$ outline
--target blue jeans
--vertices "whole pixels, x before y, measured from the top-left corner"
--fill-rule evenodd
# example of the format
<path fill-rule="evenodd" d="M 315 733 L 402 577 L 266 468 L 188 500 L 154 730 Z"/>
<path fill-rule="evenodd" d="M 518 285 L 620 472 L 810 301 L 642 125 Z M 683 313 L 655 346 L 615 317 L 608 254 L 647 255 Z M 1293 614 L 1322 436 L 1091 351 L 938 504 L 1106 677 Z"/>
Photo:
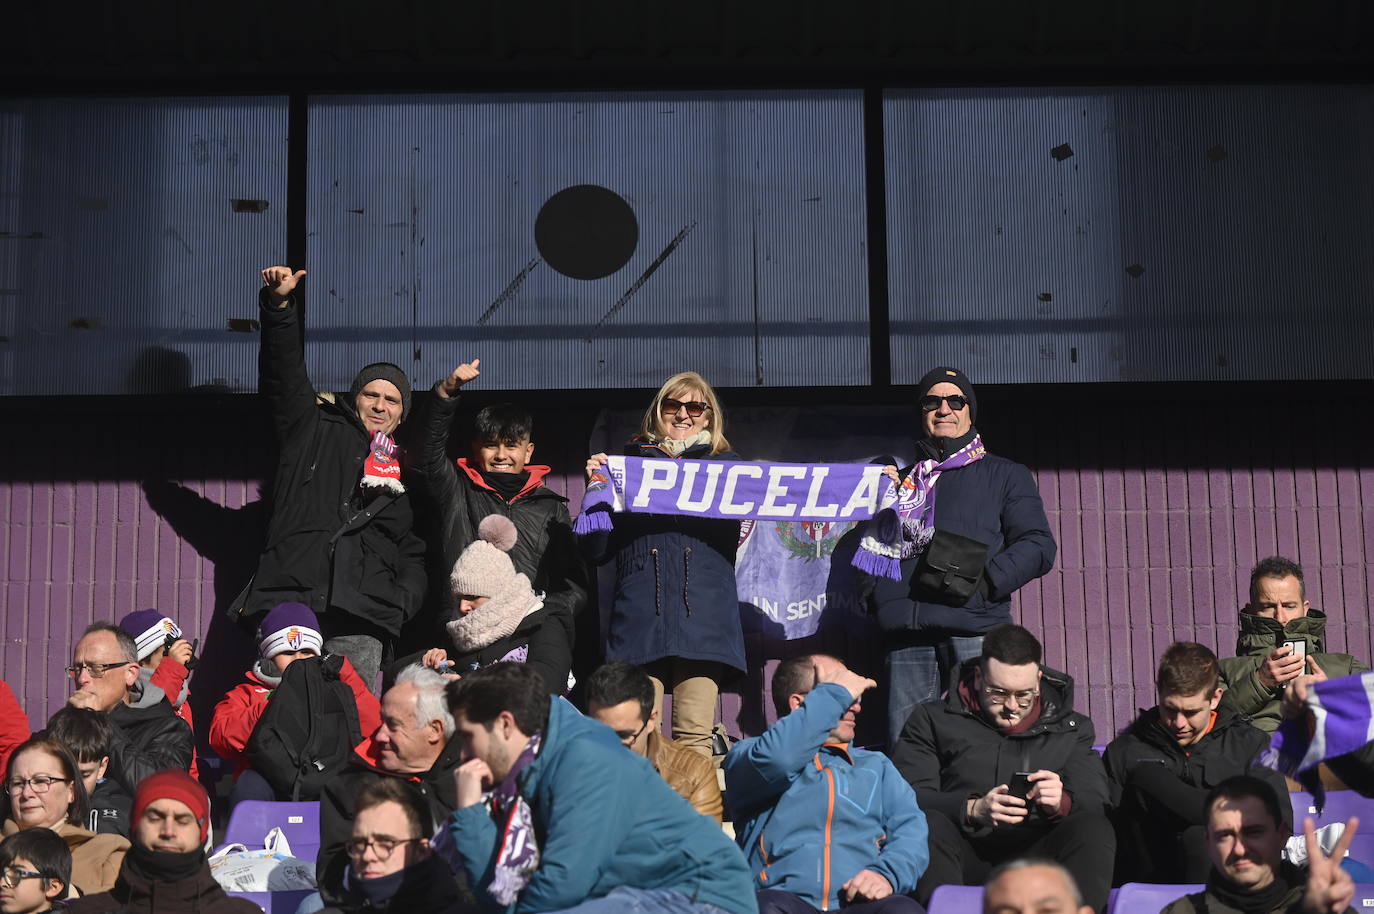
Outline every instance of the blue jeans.
<path fill-rule="evenodd" d="M 968 637 L 951 637 L 932 646 L 917 646 L 894 649 L 887 654 L 885 667 L 888 684 L 888 751 L 895 747 L 899 734 L 916 705 L 939 698 L 948 683 L 951 672 L 963 662 L 980 656 L 983 642 L 983 635 Z"/>
<path fill-rule="evenodd" d="M 551 914 L 624 914 L 731 914 L 724 909 L 704 902 L 694 902 L 681 892 L 665 889 L 642 889 L 622 886 L 614 889 L 606 896 L 588 900 L 571 908 Z"/>

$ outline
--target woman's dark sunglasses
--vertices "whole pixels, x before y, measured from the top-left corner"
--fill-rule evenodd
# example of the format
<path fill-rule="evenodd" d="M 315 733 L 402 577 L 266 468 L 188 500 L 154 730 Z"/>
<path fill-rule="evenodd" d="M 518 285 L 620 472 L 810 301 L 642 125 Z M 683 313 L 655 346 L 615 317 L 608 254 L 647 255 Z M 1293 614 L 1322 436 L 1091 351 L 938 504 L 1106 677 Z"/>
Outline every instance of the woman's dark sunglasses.
<path fill-rule="evenodd" d="M 694 418 L 699 417 L 710 408 L 707 403 L 699 401 L 681 401 L 666 397 L 661 400 L 661 409 L 664 414 L 675 415 L 679 409 L 685 409 L 689 417 Z"/>
<path fill-rule="evenodd" d="M 927 412 L 932 412 L 938 409 L 941 401 L 947 402 L 951 410 L 956 411 L 964 409 L 968 404 L 968 399 L 961 395 L 942 396 L 928 395 L 921 399 L 919 404 L 922 411 Z"/>

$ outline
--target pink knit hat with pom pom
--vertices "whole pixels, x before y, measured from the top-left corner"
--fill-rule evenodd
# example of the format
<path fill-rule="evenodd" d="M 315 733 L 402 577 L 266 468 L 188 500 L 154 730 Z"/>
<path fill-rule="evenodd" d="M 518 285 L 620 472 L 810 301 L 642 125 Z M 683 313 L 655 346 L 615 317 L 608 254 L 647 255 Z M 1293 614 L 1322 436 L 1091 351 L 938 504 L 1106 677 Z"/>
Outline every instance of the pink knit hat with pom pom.
<path fill-rule="evenodd" d="M 512 562 L 507 553 L 515 545 L 518 535 L 514 523 L 503 515 L 493 514 L 483 519 L 478 526 L 478 539 L 469 544 L 454 565 L 450 578 L 452 592 L 455 597 L 494 597 L 512 584 L 517 575 Z"/>

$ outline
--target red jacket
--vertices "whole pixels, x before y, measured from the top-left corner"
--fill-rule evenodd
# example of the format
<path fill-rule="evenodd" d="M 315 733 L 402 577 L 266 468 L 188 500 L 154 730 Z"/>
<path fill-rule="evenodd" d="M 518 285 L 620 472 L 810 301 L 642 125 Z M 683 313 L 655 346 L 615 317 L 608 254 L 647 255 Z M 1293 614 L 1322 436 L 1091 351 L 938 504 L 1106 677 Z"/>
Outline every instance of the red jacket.
<path fill-rule="evenodd" d="M 235 777 L 248 767 L 245 753 L 247 744 L 257 723 L 267 706 L 273 688 L 258 677 L 253 668 L 246 672 L 247 681 L 235 687 L 216 705 L 209 734 L 210 746 L 225 760 L 238 762 Z M 365 740 L 377 731 L 381 723 L 379 703 L 349 662 L 345 657 L 340 677 L 354 692 L 360 725 Z"/>
<path fill-rule="evenodd" d="M 11 752 L 30 737 L 30 731 L 27 716 L 8 684 L 0 679 L 0 773 L 6 770 Z"/>
<path fill-rule="evenodd" d="M 187 722 L 194 735 L 195 731 L 189 699 L 178 703 L 190 672 L 184 664 L 165 655 L 149 679 L 150 684 L 162 689 L 177 715 Z M 198 771 L 194 750 L 189 772 L 192 777 L 198 779 Z"/>

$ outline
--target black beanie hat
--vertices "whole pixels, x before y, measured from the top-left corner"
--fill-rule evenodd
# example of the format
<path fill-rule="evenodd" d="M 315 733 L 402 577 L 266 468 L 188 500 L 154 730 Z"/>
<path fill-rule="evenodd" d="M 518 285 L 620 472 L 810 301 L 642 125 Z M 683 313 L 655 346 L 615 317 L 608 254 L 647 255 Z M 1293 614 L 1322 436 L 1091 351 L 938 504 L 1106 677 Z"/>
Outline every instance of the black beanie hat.
<path fill-rule="evenodd" d="M 350 404 L 355 402 L 358 395 L 367 384 L 374 380 L 385 380 L 396 386 L 401 394 L 403 406 L 402 419 L 408 414 L 411 402 L 411 386 L 405 374 L 398 366 L 388 362 L 380 362 L 367 365 L 359 371 L 352 383 L 349 393 Z"/>
<path fill-rule="evenodd" d="M 931 389 L 938 384 L 944 382 L 951 383 L 957 386 L 968 401 L 970 413 L 970 421 L 976 423 L 977 415 L 977 400 L 973 385 L 966 375 L 957 369 L 942 366 L 930 370 L 918 383 L 917 388 L 918 392 L 917 397 L 918 401 L 928 395 Z"/>

